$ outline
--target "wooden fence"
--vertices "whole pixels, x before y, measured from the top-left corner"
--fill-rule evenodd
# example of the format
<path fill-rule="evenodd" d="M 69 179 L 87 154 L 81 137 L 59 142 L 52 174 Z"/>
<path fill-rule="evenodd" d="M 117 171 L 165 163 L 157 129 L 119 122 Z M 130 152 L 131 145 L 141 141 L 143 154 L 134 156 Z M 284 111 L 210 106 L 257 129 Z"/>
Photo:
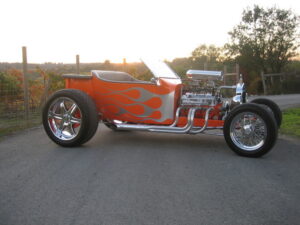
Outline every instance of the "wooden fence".
<path fill-rule="evenodd" d="M 275 81 L 274 80 L 279 78 L 279 83 L 281 84 L 285 82 L 283 81 L 290 79 L 288 78 L 293 77 L 297 78 L 293 80 L 300 80 L 300 72 L 285 72 L 281 73 L 265 74 L 262 72 L 261 71 L 261 76 L 263 87 L 264 95 L 270 94 L 270 90 L 272 86 L 274 86 Z M 300 86 L 299 89 L 300 91 Z M 284 93 L 279 93 L 282 94 Z M 282 90 L 282 87 L 281 88 Z"/>

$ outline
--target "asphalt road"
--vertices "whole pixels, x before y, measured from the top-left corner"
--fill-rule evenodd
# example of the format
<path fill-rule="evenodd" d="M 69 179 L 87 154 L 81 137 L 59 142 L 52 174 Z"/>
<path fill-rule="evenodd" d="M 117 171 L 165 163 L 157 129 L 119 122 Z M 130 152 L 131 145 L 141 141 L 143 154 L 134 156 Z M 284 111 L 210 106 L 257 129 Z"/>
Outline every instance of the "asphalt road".
<path fill-rule="evenodd" d="M 292 94 L 288 95 L 272 95 L 264 97 L 272 100 L 276 102 L 280 107 L 280 108 L 284 110 L 285 109 L 296 106 L 300 107 L 300 94 Z M 260 98 L 260 96 L 253 96 L 249 97 L 250 102 L 251 100 L 256 98 Z"/>
<path fill-rule="evenodd" d="M 113 132 L 101 124 L 95 137 L 81 148 L 61 148 L 49 140 L 42 128 L 37 128 L 7 137 L 0 142 L 0 225 L 7 225 L 78 225 L 106 224 L 111 225 L 158 224 L 183 225 L 187 224 L 196 225 L 201 224 L 256 225 L 295 225 L 300 223 L 300 141 L 279 138 L 273 150 L 262 158 L 254 159 L 236 156 L 227 146 L 223 137 L 200 135 L 183 135 L 137 132 Z M 300 103 L 299 95 L 294 98 Z"/>

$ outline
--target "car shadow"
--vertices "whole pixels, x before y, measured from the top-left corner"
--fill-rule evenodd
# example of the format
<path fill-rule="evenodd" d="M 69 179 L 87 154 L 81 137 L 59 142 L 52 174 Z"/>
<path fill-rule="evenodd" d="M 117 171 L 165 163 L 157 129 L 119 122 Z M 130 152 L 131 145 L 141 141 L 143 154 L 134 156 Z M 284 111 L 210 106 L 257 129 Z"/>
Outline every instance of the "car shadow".
<path fill-rule="evenodd" d="M 177 151 L 210 152 L 218 152 L 223 153 L 227 155 L 232 155 L 232 153 L 224 140 L 223 136 L 207 135 L 203 134 L 193 135 L 185 134 L 181 135 L 179 134 L 161 133 L 134 131 L 123 132 L 113 131 L 101 125 L 93 138 L 83 146 L 84 149 L 93 148 L 101 149 L 109 147 L 111 149 L 117 149 L 121 150 L 124 149 L 150 151 Z"/>

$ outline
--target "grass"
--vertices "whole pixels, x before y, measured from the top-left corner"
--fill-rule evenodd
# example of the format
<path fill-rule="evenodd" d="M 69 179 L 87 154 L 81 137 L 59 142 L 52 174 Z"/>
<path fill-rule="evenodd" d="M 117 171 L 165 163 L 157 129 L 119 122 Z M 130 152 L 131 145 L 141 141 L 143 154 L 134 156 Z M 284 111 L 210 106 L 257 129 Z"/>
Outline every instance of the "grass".
<path fill-rule="evenodd" d="M 0 118 L 0 138 L 1 138 L 6 135 L 29 128 L 36 126 L 40 124 L 41 124 L 41 116 L 37 114 L 36 115 L 34 114 L 29 116 L 28 120 L 25 120 L 24 117 L 6 118 Z"/>
<path fill-rule="evenodd" d="M 283 111 L 283 119 L 280 131 L 281 133 L 294 136 L 300 138 L 300 108 L 293 108 L 291 109 L 290 109 Z"/>

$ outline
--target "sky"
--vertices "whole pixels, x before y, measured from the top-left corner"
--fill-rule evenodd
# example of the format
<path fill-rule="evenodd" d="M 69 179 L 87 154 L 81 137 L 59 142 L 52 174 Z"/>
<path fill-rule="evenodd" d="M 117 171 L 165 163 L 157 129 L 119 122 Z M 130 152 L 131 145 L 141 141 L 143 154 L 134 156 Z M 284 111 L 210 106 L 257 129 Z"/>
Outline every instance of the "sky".
<path fill-rule="evenodd" d="M 56 62 L 61 63 L 74 63 L 76 54 L 80 55 L 80 62 L 102 62 L 107 59 L 113 62 L 121 62 L 124 57 L 129 61 L 135 61 L 144 56 L 154 58 L 171 60 L 177 57 L 188 57 L 195 48 L 201 44 L 213 44 L 220 46 L 229 41 L 229 31 L 240 22 L 243 9 L 251 7 L 255 4 L 265 7 L 275 6 L 286 9 L 292 9 L 294 13 L 300 14 L 300 1 L 294 0 L 206 0 L 118 0 L 0 0 L 0 62 L 22 62 L 22 46 L 27 46 L 28 63 Z"/>

